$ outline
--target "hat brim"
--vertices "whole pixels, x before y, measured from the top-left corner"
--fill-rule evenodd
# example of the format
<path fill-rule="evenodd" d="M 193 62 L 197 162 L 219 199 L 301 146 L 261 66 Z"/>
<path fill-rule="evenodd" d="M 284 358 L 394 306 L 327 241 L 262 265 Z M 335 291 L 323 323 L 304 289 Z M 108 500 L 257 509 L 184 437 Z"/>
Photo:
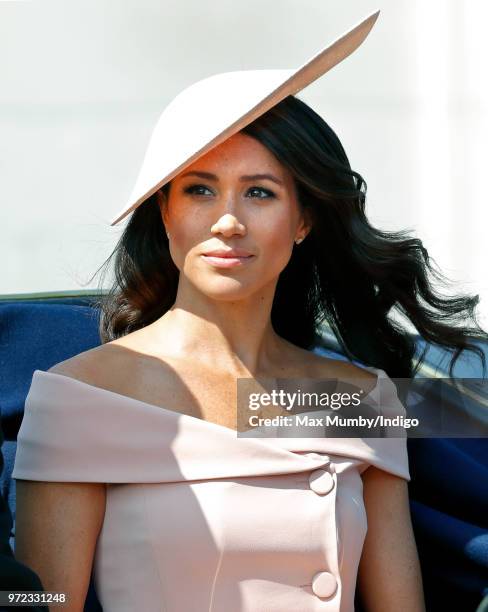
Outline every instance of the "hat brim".
<path fill-rule="evenodd" d="M 111 226 L 116 225 L 158 190 L 192 163 L 211 149 L 223 142 L 262 115 L 289 95 L 294 95 L 335 66 L 355 51 L 367 37 L 379 15 L 379 10 L 373 13 L 312 57 L 296 70 L 285 70 L 269 71 L 271 87 L 271 91 L 266 91 L 258 101 L 251 99 L 247 108 L 239 109 L 239 116 L 234 118 L 222 129 L 218 129 L 216 134 L 212 134 L 180 155 L 180 159 L 175 162 L 170 169 L 162 164 L 161 174 L 156 177 L 154 166 L 154 150 L 150 155 L 146 154 L 136 185 L 126 206 L 110 222 Z M 149 171 L 144 167 L 149 165 L 147 160 L 152 157 L 153 167 Z M 267 71 L 246 71 L 250 74 L 261 72 L 263 77 Z M 239 73 L 225 73 L 230 75 Z"/>

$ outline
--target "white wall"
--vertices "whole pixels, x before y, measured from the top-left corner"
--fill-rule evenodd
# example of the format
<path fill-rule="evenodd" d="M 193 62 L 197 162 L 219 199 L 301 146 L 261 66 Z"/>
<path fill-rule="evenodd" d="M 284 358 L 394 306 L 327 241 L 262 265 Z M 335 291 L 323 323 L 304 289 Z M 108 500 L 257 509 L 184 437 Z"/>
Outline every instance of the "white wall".
<path fill-rule="evenodd" d="M 488 135 L 487 37 L 488 5 L 482 0 L 391 0 L 387 1 L 331 0 L 186 0 L 157 2 L 153 0 L 39 1 L 0 2 L 0 196 L 2 215 L 0 254 L 3 260 L 0 294 L 96 287 L 86 282 L 111 251 L 122 229 L 107 224 L 130 195 L 154 121 L 170 99 L 191 82 L 218 72 L 236 69 L 297 67 L 326 44 L 378 8 L 382 11 L 368 39 L 353 55 L 298 95 L 328 121 L 341 139 L 354 169 L 362 174 L 368 185 L 367 211 L 372 222 L 386 229 L 412 228 L 443 271 L 456 282 L 452 290 L 481 294 L 480 320 L 488 326 L 488 293 L 486 229 L 487 206 L 485 170 Z"/>

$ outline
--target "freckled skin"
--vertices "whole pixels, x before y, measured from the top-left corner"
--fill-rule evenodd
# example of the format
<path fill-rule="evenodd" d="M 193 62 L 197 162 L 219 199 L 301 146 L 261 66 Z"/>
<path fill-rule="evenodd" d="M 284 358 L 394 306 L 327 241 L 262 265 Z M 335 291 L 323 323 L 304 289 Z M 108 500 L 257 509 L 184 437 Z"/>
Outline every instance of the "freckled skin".
<path fill-rule="evenodd" d="M 273 293 L 280 273 L 290 259 L 295 238 L 305 236 L 308 230 L 299 205 L 292 176 L 262 144 L 248 135 L 238 133 L 193 163 L 172 181 L 168 202 L 159 200 L 164 223 L 170 234 L 170 252 L 183 277 L 179 283 L 189 283 L 208 296 L 218 300 L 240 300 L 262 289 L 268 296 Z M 242 247 L 256 255 L 250 265 L 228 269 L 214 269 L 199 257 L 202 252 L 216 246 Z M 284 183 L 279 185 L 268 179 L 240 181 L 241 175 L 272 174 Z M 192 171 L 209 172 L 218 176 L 218 181 L 183 175 Z M 203 186 L 195 193 L 185 193 L 185 189 L 194 185 Z M 267 197 L 263 190 L 272 190 L 274 197 Z M 182 286 L 183 293 L 190 289 Z"/>

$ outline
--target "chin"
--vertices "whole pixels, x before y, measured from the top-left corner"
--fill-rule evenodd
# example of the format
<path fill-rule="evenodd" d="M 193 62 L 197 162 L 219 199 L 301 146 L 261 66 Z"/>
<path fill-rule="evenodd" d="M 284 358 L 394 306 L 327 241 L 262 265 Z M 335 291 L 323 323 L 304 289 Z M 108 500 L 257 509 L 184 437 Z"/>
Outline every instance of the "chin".
<path fill-rule="evenodd" d="M 259 288 L 250 285 L 234 278 L 221 278 L 207 283 L 198 282 L 200 283 L 195 283 L 196 288 L 203 294 L 212 299 L 220 301 L 236 301 L 244 299 L 256 292 Z"/>

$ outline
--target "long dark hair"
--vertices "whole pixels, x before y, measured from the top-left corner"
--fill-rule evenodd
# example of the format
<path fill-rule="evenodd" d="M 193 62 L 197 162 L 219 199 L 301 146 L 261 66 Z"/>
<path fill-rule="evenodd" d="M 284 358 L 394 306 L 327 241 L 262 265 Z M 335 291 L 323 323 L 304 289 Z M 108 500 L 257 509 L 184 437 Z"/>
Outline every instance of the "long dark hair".
<path fill-rule="evenodd" d="M 352 170 L 345 152 L 336 134 L 322 118 L 300 99 L 289 96 L 242 130 L 265 146 L 293 174 L 301 206 L 311 214 L 312 228 L 305 240 L 294 248 L 290 260 L 278 279 L 271 315 L 274 331 L 287 340 L 305 349 L 312 349 L 316 344 L 321 323 L 327 321 L 347 357 L 386 371 L 390 377 L 413 377 L 425 355 L 416 356 L 415 337 L 390 317 L 393 311 L 407 318 L 426 341 L 448 349 L 452 352 L 449 374 L 452 378 L 454 363 L 465 349 L 477 353 L 486 368 L 484 353 L 472 340 L 486 340 L 488 335 L 477 323 L 475 311 L 480 296 L 441 296 L 433 287 L 427 273 L 443 284 L 447 281 L 434 264 L 420 239 L 408 235 L 408 231 L 383 231 L 372 226 L 365 215 L 366 183 L 360 174 Z M 157 198 L 155 193 L 133 212 L 113 252 L 102 265 L 107 271 L 113 259 L 113 287 L 97 302 L 101 310 L 100 333 L 103 344 L 156 321 L 172 306 L 176 298 L 179 272 L 171 258 Z M 167 195 L 171 187 L 169 182 L 162 189 Z M 459 325 L 468 319 L 470 326 Z"/>

